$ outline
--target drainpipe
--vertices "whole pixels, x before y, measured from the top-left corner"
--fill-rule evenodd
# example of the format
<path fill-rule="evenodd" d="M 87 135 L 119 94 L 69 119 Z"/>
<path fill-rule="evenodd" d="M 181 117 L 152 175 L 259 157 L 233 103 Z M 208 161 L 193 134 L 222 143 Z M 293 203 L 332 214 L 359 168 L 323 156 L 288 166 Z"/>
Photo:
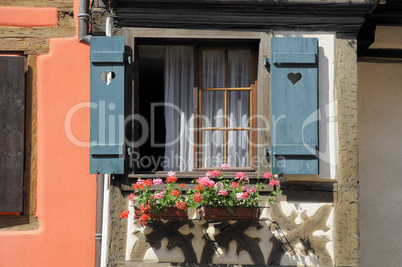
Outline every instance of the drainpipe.
<path fill-rule="evenodd" d="M 101 250 L 100 257 L 100 261 L 101 267 L 107 266 L 108 256 L 109 231 L 109 210 L 110 188 L 110 179 L 111 175 L 104 175 L 104 184 L 103 203 L 102 234 Z"/>
<path fill-rule="evenodd" d="M 89 22 L 88 24 L 89 18 L 89 0 L 79 0 L 79 4 L 78 25 L 78 41 L 85 44 L 89 44 L 90 42 L 89 27 Z"/>
<path fill-rule="evenodd" d="M 109 236 L 108 234 L 109 228 L 109 200 L 110 192 L 109 188 L 110 180 L 110 174 L 104 174 L 103 176 L 104 182 L 102 198 L 103 204 L 103 215 L 97 220 L 97 224 L 100 224 L 100 228 L 102 229 L 101 236 L 101 246 L 97 248 L 100 250 L 99 257 L 99 261 L 100 265 L 96 265 L 96 267 L 100 266 L 103 267 L 107 265 L 107 248 Z M 111 36 L 111 19 L 107 17 L 106 22 L 106 28 L 105 30 L 106 36 Z M 108 72 L 107 77 L 108 84 L 112 79 L 112 74 Z"/>
<path fill-rule="evenodd" d="M 97 179 L 96 212 L 96 222 L 95 243 L 95 267 L 100 267 L 101 259 L 102 234 L 103 211 L 103 203 L 104 181 L 104 175 L 102 174 L 97 174 L 96 181 Z"/>

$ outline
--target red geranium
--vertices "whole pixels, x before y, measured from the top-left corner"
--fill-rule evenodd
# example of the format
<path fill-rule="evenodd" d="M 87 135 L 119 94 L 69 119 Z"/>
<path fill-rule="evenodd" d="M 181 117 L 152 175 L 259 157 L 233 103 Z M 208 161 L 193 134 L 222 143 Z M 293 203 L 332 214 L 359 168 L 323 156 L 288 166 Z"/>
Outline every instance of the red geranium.
<path fill-rule="evenodd" d="M 129 212 L 130 211 L 122 211 L 120 215 L 121 218 L 128 218 Z"/>
<path fill-rule="evenodd" d="M 146 179 L 148 180 L 144 181 L 145 186 L 151 187 L 153 183 L 153 180 L 151 179 Z"/>
<path fill-rule="evenodd" d="M 144 187 L 144 185 L 142 184 L 136 184 L 132 187 L 136 190 L 143 189 Z"/>
<path fill-rule="evenodd" d="M 201 202 L 202 201 L 202 197 L 201 197 L 200 193 L 196 192 L 194 195 L 193 200 L 196 202 Z"/>
<path fill-rule="evenodd" d="M 150 214 L 142 214 L 140 218 L 140 222 L 143 226 L 147 225 L 147 221 L 149 220 L 150 216 Z"/>
<path fill-rule="evenodd" d="M 128 197 L 129 200 L 132 201 L 134 199 L 135 195 L 134 193 L 131 193 Z"/>
<path fill-rule="evenodd" d="M 181 193 L 179 192 L 181 191 L 176 190 L 172 191 L 171 195 L 172 194 L 174 196 L 180 196 Z"/>
<path fill-rule="evenodd" d="M 197 191 L 201 192 L 203 190 L 203 186 L 201 185 L 197 185 L 196 188 Z"/>
<path fill-rule="evenodd" d="M 144 203 L 140 205 L 140 210 L 144 213 L 148 212 L 150 210 L 150 206 L 148 204 L 144 204 Z"/>
<path fill-rule="evenodd" d="M 175 183 L 177 181 L 177 177 L 173 176 L 168 176 L 166 180 L 167 183 Z"/>
<path fill-rule="evenodd" d="M 183 200 L 182 202 L 176 201 L 176 207 L 180 210 L 185 210 L 186 208 L 186 204 Z"/>
<path fill-rule="evenodd" d="M 179 186 L 182 188 L 185 188 L 185 184 L 183 183 L 182 182 Z"/>

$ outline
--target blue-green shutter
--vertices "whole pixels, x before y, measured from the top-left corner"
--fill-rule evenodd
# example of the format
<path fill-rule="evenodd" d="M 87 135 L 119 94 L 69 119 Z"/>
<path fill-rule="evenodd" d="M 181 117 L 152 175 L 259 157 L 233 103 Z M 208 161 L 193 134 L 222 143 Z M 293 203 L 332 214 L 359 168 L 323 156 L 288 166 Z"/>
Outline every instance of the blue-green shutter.
<path fill-rule="evenodd" d="M 124 174 L 124 160 L 125 156 L 124 137 L 124 67 L 124 37 L 118 37 L 91 37 L 90 45 L 91 67 L 90 71 L 91 89 L 90 137 L 91 141 L 90 152 L 90 173 L 111 174 Z M 107 80 L 108 74 L 112 79 L 108 85 Z"/>
<path fill-rule="evenodd" d="M 319 161 L 317 156 L 318 146 L 318 42 L 317 38 L 284 38 L 274 37 L 271 41 L 271 132 L 271 153 L 270 157 L 272 174 L 318 174 L 319 170 Z"/>

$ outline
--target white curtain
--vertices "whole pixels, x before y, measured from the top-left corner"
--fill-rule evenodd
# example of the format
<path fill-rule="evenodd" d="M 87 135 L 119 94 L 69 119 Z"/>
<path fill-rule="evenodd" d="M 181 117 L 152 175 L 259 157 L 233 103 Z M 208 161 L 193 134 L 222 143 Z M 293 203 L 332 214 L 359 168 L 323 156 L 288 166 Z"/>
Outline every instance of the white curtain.
<path fill-rule="evenodd" d="M 194 48 L 186 46 L 167 46 L 165 49 L 165 116 L 166 136 L 165 157 L 166 159 L 164 167 L 164 171 L 191 171 L 193 168 L 193 133 L 191 130 L 193 127 L 193 99 L 194 77 Z"/>
<path fill-rule="evenodd" d="M 228 56 L 228 87 L 232 88 L 245 87 L 250 87 L 250 51 L 229 51 Z M 250 91 L 228 91 L 228 127 L 250 127 Z M 250 145 L 249 141 L 250 135 L 250 131 L 228 131 L 228 166 L 245 167 L 250 166 Z"/>
<path fill-rule="evenodd" d="M 225 51 L 204 51 L 202 55 L 203 77 L 203 88 L 225 88 Z M 229 51 L 228 56 L 228 87 L 250 87 L 250 51 Z M 249 91 L 228 91 L 228 127 L 249 127 L 250 101 L 250 95 Z M 202 101 L 203 127 L 224 127 L 224 91 L 204 91 L 202 95 Z M 228 131 L 228 164 L 232 167 L 241 167 L 250 166 L 249 131 Z M 223 163 L 224 149 L 224 131 L 203 131 L 202 137 L 203 151 L 203 167 L 218 167 Z"/>
<path fill-rule="evenodd" d="M 202 54 L 202 58 L 203 88 L 225 88 L 225 51 L 204 51 Z M 202 96 L 202 112 L 203 116 L 202 123 L 202 127 L 224 127 L 224 91 L 203 91 Z M 224 152 L 224 131 L 202 131 L 202 135 L 203 167 L 220 167 L 223 162 Z"/>

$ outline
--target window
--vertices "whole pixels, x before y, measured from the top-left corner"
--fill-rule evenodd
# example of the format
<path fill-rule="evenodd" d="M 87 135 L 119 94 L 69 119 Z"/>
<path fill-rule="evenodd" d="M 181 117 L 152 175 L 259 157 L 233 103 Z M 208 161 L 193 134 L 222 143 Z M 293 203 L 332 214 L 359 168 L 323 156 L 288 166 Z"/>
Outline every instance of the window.
<path fill-rule="evenodd" d="M 36 129 L 36 54 L 29 54 L 24 56 L 22 52 L 15 52 L 15 54 L 4 53 L 0 53 L 0 141 L 0 185 L 0 228 L 7 228 L 11 230 L 32 230 L 38 228 L 39 223 L 36 219 Z"/>
<path fill-rule="evenodd" d="M 25 104 L 25 89 L 24 56 L 0 56 L 0 141 L 0 215 L 20 215 L 23 211 L 23 194 L 24 164 Z"/>
<path fill-rule="evenodd" d="M 124 29 L 124 37 L 93 37 L 91 44 L 91 101 L 109 107 L 101 117 L 98 110 L 91 109 L 91 153 L 91 173 L 110 173 L 123 174 L 128 170 L 124 168 L 125 154 L 124 145 L 130 144 L 129 172 L 138 173 L 164 171 L 190 171 L 215 168 L 226 162 L 237 170 L 254 171 L 260 175 L 270 170 L 276 174 L 319 174 L 318 139 L 318 39 L 299 37 L 271 37 L 265 32 L 254 32 L 154 29 Z M 124 39 L 128 38 L 134 57 L 134 64 L 124 72 Z M 117 74 L 109 85 L 100 79 L 101 72 L 111 72 Z M 127 141 L 121 143 L 124 124 Z M 210 36 L 220 36 L 220 40 L 213 40 Z M 132 85 L 125 88 L 127 80 Z M 260 83 L 257 88 L 257 76 Z"/>
<path fill-rule="evenodd" d="M 253 152 L 250 139 L 252 139 L 250 117 L 254 111 L 253 102 L 253 95 L 255 76 L 253 72 L 254 57 L 252 47 L 211 47 L 191 45 L 138 45 L 138 81 L 137 92 L 133 93 L 139 97 L 134 106 L 140 117 L 137 124 L 141 136 L 137 137 L 138 145 L 136 159 L 134 166 L 134 172 L 177 171 L 191 171 L 202 168 L 211 168 L 220 167 L 222 163 L 228 163 L 230 167 L 246 168 L 250 169 L 250 159 Z"/>
<path fill-rule="evenodd" d="M 227 163 L 232 167 L 250 167 L 250 134 L 251 130 L 250 123 L 250 114 L 252 114 L 252 105 L 251 66 L 252 59 L 250 49 L 238 50 L 240 49 L 203 49 L 201 52 L 201 70 L 200 74 L 201 88 L 199 93 L 200 121 L 199 125 L 200 131 L 199 137 L 201 146 L 198 150 L 200 155 L 198 167 L 220 167 L 222 163 Z"/>

